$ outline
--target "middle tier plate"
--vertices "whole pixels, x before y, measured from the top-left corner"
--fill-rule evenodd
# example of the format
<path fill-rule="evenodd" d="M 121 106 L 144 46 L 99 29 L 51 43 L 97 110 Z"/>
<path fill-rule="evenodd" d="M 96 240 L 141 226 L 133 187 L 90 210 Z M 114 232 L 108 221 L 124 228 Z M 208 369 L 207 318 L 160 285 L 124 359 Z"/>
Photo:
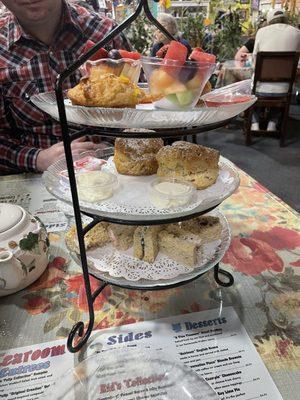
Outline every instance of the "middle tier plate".
<path fill-rule="evenodd" d="M 179 218 L 183 219 L 191 215 L 198 214 L 215 207 L 231 195 L 239 187 L 239 175 L 233 164 L 228 160 L 220 156 L 219 168 L 220 167 L 218 179 L 215 184 L 204 190 L 197 190 L 195 195 L 192 201 L 183 206 L 179 206 L 175 208 L 159 208 L 151 203 L 149 196 L 149 190 L 150 184 L 156 177 L 156 175 L 135 177 L 125 175 L 117 174 L 120 185 L 116 193 L 108 199 L 95 203 L 80 200 L 80 207 L 83 212 L 105 218 L 112 221 L 125 220 L 125 223 L 135 223 L 142 222 L 151 224 L 155 221 L 166 221 Z M 66 169 L 66 164 L 65 160 L 60 160 L 49 167 L 43 176 L 44 182 L 47 189 L 50 193 L 60 200 L 68 204 L 72 204 L 71 192 L 69 187 L 61 180 L 60 173 Z M 112 161 L 111 168 L 114 168 Z"/>

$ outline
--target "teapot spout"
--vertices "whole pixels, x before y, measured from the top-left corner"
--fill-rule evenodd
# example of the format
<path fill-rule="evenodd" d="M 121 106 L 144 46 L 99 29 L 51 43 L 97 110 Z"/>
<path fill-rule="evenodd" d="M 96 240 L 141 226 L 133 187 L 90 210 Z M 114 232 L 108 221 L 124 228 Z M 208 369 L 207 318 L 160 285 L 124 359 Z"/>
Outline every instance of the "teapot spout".
<path fill-rule="evenodd" d="M 0 251 L 0 288 L 2 289 L 9 290 L 17 288 L 21 285 L 20 284 L 24 278 L 24 274 L 21 263 L 17 259 L 12 252 L 8 251 Z"/>

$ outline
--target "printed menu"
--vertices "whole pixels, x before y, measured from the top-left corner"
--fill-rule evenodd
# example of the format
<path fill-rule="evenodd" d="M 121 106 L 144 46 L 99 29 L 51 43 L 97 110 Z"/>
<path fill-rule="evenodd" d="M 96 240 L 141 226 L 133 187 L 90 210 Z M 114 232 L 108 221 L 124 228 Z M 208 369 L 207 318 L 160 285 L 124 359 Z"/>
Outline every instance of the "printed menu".
<path fill-rule="evenodd" d="M 150 348 L 158 357 L 160 351 L 183 363 L 204 377 L 217 393 L 221 400 L 233 399 L 246 400 L 260 399 L 265 400 L 283 400 L 263 362 L 256 350 L 240 320 L 232 307 L 227 307 L 220 310 L 211 310 L 144 322 L 112 329 L 98 331 L 94 336 L 90 349 L 89 354 L 96 348 L 104 350 L 125 346 L 140 348 Z"/>
<path fill-rule="evenodd" d="M 84 352 L 75 355 L 67 352 L 66 339 L 7 351 L 0 353 L 0 397 L 9 400 L 23 399 L 34 400 L 46 398 L 45 391 L 49 390 L 50 385 L 62 376 L 63 372 L 74 367 L 77 357 L 81 360 L 96 353 L 100 353 L 99 360 L 106 360 L 115 354 L 121 354 L 121 361 L 127 354 L 134 355 L 136 360 L 142 359 L 143 354 L 153 354 L 157 360 L 166 359 L 184 364 L 203 377 L 215 391 L 218 397 L 208 389 L 205 399 L 272 400 L 283 400 L 258 353 L 257 352 L 233 307 L 222 308 L 126 325 L 95 331 Z M 127 363 L 118 362 L 115 367 L 107 370 L 105 374 L 99 372 L 100 379 L 93 379 L 88 386 L 85 398 L 89 400 L 103 400 L 119 398 L 126 400 L 146 399 L 181 398 L 177 396 L 165 397 L 169 382 L 163 381 L 164 377 L 157 368 L 154 375 L 145 376 L 138 371 L 134 376 L 126 375 Z M 76 400 L 80 398 L 72 388 L 68 393 L 68 400 Z M 88 375 L 91 370 L 98 372 L 90 364 L 83 376 Z M 185 372 L 179 371 L 177 382 L 185 378 Z M 150 397 L 144 395 L 143 386 L 150 383 L 147 388 Z M 189 383 L 195 384 L 193 376 Z M 66 388 L 67 379 L 63 379 Z M 189 384 L 185 382 L 187 389 Z"/>
<path fill-rule="evenodd" d="M 0 181 L 0 202 L 15 204 L 19 205 L 34 215 L 40 218 L 45 225 L 48 232 L 54 232 L 63 231 L 67 228 L 68 222 L 63 212 L 59 209 L 57 200 L 51 195 L 49 193 L 43 184 L 40 177 L 33 177 L 35 178 L 22 180 L 17 179 L 6 180 Z"/>
<path fill-rule="evenodd" d="M 61 374 L 74 366 L 74 355 L 68 352 L 66 345 L 66 340 L 56 340 L 56 341 L 4 351 L 0 351 L 0 398 L 8 400 L 38 400 L 42 398 L 44 393 L 57 379 Z"/>

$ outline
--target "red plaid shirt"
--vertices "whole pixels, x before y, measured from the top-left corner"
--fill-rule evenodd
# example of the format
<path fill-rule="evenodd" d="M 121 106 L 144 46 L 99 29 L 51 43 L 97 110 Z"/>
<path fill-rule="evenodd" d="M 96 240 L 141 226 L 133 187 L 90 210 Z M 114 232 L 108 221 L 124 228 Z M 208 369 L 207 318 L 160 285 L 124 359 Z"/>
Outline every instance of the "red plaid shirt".
<path fill-rule="evenodd" d="M 64 10 L 61 25 L 53 41 L 52 45 L 48 46 L 25 33 L 13 15 L 9 12 L 0 17 L 0 172 L 36 171 L 36 161 L 38 153 L 43 149 L 47 148 L 61 140 L 61 129 L 59 123 L 55 122 L 50 116 L 40 110 L 30 102 L 30 97 L 35 94 L 54 90 L 57 75 L 82 55 L 87 41 L 99 42 L 115 26 L 115 22 L 109 19 L 90 12 L 84 8 L 64 1 Z M 111 44 L 111 48 L 121 48 L 130 49 L 130 45 L 124 36 L 119 36 Z M 80 78 L 79 71 L 64 82 L 66 89 L 74 86 Z"/>

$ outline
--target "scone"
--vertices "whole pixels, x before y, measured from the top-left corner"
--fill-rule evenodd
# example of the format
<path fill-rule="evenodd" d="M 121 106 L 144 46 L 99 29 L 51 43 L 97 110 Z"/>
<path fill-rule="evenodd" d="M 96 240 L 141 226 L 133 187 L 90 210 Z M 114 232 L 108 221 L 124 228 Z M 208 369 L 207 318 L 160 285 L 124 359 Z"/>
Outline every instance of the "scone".
<path fill-rule="evenodd" d="M 204 189 L 210 186 L 216 182 L 218 176 L 219 170 L 218 164 L 219 160 L 219 151 L 199 145 L 183 141 L 173 142 L 172 146 L 166 146 L 159 150 L 156 157 L 158 162 L 158 166 L 157 175 L 161 177 L 172 178 L 193 183 L 198 189 Z"/>
<path fill-rule="evenodd" d="M 86 250 L 95 248 L 100 247 L 109 242 L 110 238 L 108 232 L 108 222 L 101 222 L 96 225 L 89 231 L 87 233 L 84 238 Z M 65 240 L 68 248 L 78 253 L 79 251 L 79 244 L 78 242 L 76 226 L 74 224 L 70 229 L 65 236 Z"/>
<path fill-rule="evenodd" d="M 190 233 L 186 233 L 172 232 L 166 229 L 165 229 L 158 232 L 159 250 L 170 258 L 178 262 L 178 263 L 190 266 L 195 266 L 197 259 L 197 251 L 200 246 L 201 242 L 198 236 L 194 235 Z"/>
<path fill-rule="evenodd" d="M 157 255 L 159 250 L 158 241 L 158 233 L 162 228 L 159 224 L 154 226 L 140 226 L 135 230 L 134 235 L 134 257 L 147 262 L 152 263 L 155 261 Z"/>
<path fill-rule="evenodd" d="M 120 174 L 137 176 L 146 175 L 151 175 L 157 173 L 158 164 L 156 158 L 156 154 L 163 146 L 163 140 L 159 138 L 141 139 L 135 139 L 117 138 L 115 141 L 114 162 L 117 170 Z"/>
<path fill-rule="evenodd" d="M 97 80 L 94 75 L 92 77 L 85 77 L 81 79 L 80 83 L 73 88 L 68 90 L 68 97 L 71 101 L 73 105 L 107 107 L 113 108 L 126 107 L 135 107 L 140 101 L 141 96 L 144 97 L 138 87 L 127 78 L 122 76 L 119 77 L 113 74 L 105 74 L 97 76 Z"/>
<path fill-rule="evenodd" d="M 133 237 L 136 226 L 121 225 L 117 224 L 114 224 L 110 223 L 108 229 L 108 233 L 113 245 L 116 249 L 125 251 L 129 249 L 129 248 L 133 246 Z"/>

